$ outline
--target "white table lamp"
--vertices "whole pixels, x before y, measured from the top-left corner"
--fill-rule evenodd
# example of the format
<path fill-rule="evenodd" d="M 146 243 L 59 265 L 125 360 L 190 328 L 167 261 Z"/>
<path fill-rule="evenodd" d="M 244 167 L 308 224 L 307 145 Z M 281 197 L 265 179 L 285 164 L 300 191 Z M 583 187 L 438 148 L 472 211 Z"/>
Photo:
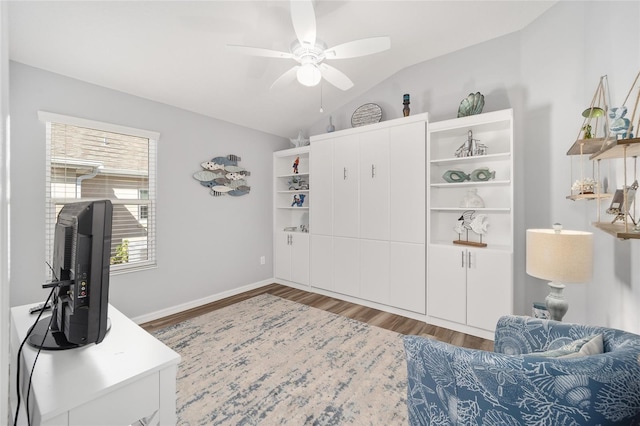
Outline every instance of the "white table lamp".
<path fill-rule="evenodd" d="M 550 293 L 545 300 L 551 319 L 561 321 L 568 309 L 568 304 L 563 295 L 564 283 L 585 283 L 590 281 L 592 276 L 593 240 L 593 234 L 588 232 L 563 230 L 561 225 L 554 223 L 554 229 L 530 229 L 526 231 L 526 271 L 529 275 L 549 281 Z"/>

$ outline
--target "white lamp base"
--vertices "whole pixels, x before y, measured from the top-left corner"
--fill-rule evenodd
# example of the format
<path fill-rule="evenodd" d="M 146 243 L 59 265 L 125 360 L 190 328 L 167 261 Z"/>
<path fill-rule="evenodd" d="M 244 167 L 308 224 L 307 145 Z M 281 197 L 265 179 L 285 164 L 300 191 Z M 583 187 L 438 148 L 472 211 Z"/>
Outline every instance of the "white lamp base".
<path fill-rule="evenodd" d="M 568 309 L 568 304 L 563 294 L 563 290 L 565 287 L 563 283 L 549 282 L 548 285 L 550 288 L 550 293 L 545 297 L 546 306 L 552 320 L 561 321 Z"/>

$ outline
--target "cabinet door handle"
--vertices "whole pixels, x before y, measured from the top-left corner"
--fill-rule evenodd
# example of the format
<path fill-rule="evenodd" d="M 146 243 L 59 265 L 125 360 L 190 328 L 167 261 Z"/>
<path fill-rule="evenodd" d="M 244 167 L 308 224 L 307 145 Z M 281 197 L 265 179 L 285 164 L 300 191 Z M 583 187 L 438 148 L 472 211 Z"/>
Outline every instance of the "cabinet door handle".
<path fill-rule="evenodd" d="M 471 252 L 467 252 L 468 259 L 467 266 L 470 270 L 472 266 L 471 257 Z"/>
<path fill-rule="evenodd" d="M 346 180 L 347 178 L 347 169 L 345 166 L 343 169 L 343 180 Z"/>
<path fill-rule="evenodd" d="M 371 177 L 374 178 L 375 178 L 375 166 L 373 163 L 371 166 Z"/>
<path fill-rule="evenodd" d="M 292 238 L 291 234 L 288 234 L 287 239 L 287 245 L 292 245 Z"/>
<path fill-rule="evenodd" d="M 464 251 L 461 251 L 461 267 L 464 268 L 465 266 L 465 262 Z"/>

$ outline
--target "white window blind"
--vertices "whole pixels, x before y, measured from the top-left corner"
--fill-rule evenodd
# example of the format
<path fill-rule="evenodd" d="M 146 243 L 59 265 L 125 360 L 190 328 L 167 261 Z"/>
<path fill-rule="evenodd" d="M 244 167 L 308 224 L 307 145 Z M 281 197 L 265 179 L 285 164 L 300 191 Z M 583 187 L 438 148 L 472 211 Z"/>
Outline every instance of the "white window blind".
<path fill-rule="evenodd" d="M 46 261 L 52 262 L 54 232 L 57 215 L 65 203 L 85 200 L 110 199 L 113 205 L 111 260 L 111 273 L 155 266 L 156 168 L 156 155 L 157 133 L 41 112 L 40 119 L 46 122 L 47 147 L 46 198 Z"/>

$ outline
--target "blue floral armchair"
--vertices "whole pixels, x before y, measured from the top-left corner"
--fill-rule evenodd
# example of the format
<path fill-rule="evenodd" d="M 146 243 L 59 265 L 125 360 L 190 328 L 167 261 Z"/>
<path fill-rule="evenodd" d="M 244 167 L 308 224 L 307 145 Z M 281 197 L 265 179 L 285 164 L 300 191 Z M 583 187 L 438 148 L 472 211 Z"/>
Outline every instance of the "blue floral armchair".
<path fill-rule="evenodd" d="M 516 316 L 505 316 L 499 319 L 495 333 L 494 352 L 465 349 L 420 336 L 404 336 L 404 343 L 408 368 L 408 412 L 410 425 L 472 425 L 495 426 L 536 425 L 608 425 L 613 424 L 640 425 L 640 336 L 620 330 Z M 601 334 L 604 353 L 572 358 L 544 357 L 540 352 L 555 349 L 575 340 Z"/>

